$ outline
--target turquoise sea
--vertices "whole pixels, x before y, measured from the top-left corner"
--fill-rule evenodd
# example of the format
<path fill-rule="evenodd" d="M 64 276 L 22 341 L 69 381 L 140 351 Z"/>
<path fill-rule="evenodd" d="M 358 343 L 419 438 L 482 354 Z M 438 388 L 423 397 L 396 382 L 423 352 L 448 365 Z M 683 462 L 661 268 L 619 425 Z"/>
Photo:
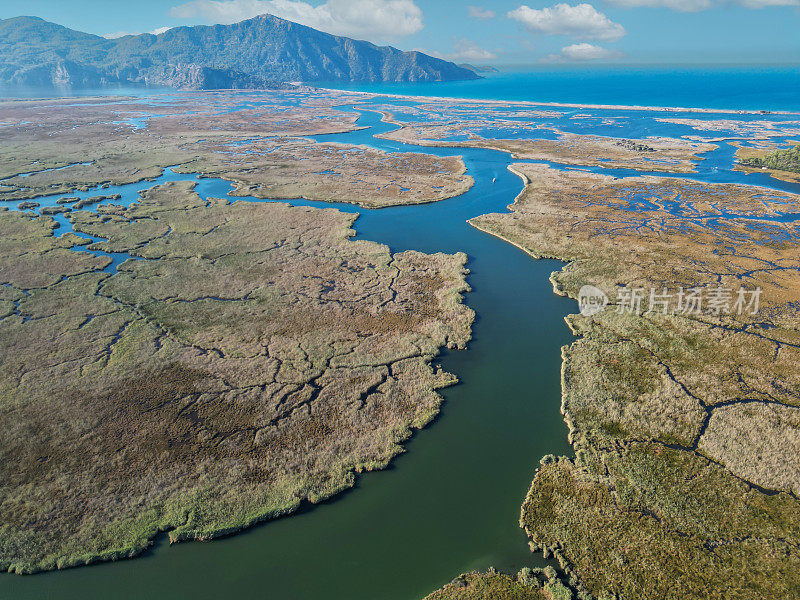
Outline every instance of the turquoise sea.
<path fill-rule="evenodd" d="M 484 74 L 484 79 L 476 81 L 423 84 L 326 84 L 326 87 L 385 93 L 464 98 L 566 103 L 719 108 L 755 110 L 800 110 L 800 66 L 669 66 L 647 67 L 615 66 L 507 67 L 496 73 Z"/>
<path fill-rule="evenodd" d="M 670 66 L 527 66 L 501 67 L 500 72 L 483 74 L 483 79 L 474 81 L 430 83 L 372 84 L 315 83 L 314 86 L 381 93 L 478 99 L 566 103 L 718 108 L 750 110 L 800 110 L 800 65 L 784 66 L 751 65 L 747 66 L 718 65 L 714 66 L 680 65 Z M 155 92 L 170 92 L 165 88 L 143 88 L 67 89 L 12 88 L 0 86 L 0 97 L 46 97 L 72 95 L 118 94 L 149 95 Z"/>

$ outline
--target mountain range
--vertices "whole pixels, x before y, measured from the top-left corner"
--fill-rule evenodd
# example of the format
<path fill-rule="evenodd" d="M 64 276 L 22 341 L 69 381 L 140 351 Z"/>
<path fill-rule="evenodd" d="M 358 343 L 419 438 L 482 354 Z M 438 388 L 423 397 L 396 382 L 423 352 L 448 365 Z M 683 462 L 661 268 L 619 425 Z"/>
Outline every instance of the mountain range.
<path fill-rule="evenodd" d="M 288 82 L 422 82 L 479 79 L 476 71 L 418 52 L 404 52 L 394 48 L 329 34 L 270 15 L 265 14 L 231 25 L 176 27 L 158 35 L 143 34 L 111 39 L 77 31 L 34 17 L 22 17 L 0 20 L 0 84 L 51 87 L 89 88 L 123 84 L 140 84 L 192 89 L 265 88 Z"/>

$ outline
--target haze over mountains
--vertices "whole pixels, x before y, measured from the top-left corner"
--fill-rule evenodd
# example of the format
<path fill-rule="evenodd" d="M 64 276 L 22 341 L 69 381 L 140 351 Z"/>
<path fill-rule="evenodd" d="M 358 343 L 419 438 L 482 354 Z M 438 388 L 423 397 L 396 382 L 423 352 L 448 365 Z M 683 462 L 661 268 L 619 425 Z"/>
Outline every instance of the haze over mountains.
<path fill-rule="evenodd" d="M 338 81 L 363 82 L 427 82 L 477 79 L 478 75 L 473 71 L 419 52 L 409 52 L 333 35 L 266 14 L 231 25 L 177 27 L 158 35 L 146 34 L 110 39 L 76 31 L 33 17 L 17 17 L 0 21 L 0 84 L 51 87 L 89 88 L 120 84 L 142 84 L 194 89 L 263 88 L 293 81 L 313 82 Z"/>

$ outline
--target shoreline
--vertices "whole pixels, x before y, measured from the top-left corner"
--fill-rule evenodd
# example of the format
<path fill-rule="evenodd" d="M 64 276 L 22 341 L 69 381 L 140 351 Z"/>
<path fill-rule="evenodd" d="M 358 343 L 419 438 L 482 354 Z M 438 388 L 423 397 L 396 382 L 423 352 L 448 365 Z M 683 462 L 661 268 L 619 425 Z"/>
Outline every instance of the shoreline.
<path fill-rule="evenodd" d="M 426 96 L 409 94 L 383 93 L 320 87 L 313 87 L 316 91 L 333 92 L 357 96 L 382 97 L 397 99 L 434 102 L 439 101 L 454 102 L 483 105 L 506 106 L 552 107 L 603 110 L 617 110 L 696 113 L 708 114 L 787 115 L 800 115 L 800 111 L 770 110 L 742 109 L 724 108 L 720 109 L 693 107 L 647 106 L 642 105 L 573 103 L 536 101 L 528 100 L 515 101 L 441 96 Z"/>

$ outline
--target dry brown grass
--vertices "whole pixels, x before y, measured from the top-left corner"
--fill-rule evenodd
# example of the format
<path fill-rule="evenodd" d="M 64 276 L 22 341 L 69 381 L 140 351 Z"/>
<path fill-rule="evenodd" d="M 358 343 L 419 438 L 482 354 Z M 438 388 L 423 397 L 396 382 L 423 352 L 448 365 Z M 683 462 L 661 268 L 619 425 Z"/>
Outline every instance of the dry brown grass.
<path fill-rule="evenodd" d="M 442 346 L 463 347 L 469 338 L 473 312 L 460 303 L 465 284 L 465 255 L 393 254 L 377 243 L 349 240 L 354 215 L 275 204 L 203 202 L 185 182 L 149 190 L 138 205 L 105 209 L 106 220 L 94 213 L 74 212 L 75 227 L 109 239 L 107 246 L 145 258 L 124 263 L 114 275 L 99 273 L 106 261 L 65 249 L 75 241 L 52 237 L 51 219 L 0 211 L 0 408 L 0 567 L 24 573 L 140 554 L 160 531 L 169 531 L 171 541 L 214 538 L 294 510 L 304 501 L 318 502 L 353 485 L 356 473 L 385 467 L 402 449 L 402 442 L 435 416 L 441 400 L 435 390 L 455 381 L 431 364 Z"/>

